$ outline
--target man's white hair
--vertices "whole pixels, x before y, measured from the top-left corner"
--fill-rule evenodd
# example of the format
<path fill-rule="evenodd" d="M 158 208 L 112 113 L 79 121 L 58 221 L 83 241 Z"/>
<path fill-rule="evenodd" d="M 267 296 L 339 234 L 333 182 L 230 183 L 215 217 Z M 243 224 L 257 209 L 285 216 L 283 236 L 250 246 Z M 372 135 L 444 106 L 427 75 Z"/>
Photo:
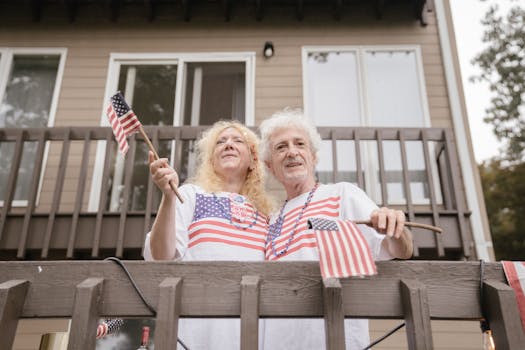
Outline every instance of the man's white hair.
<path fill-rule="evenodd" d="M 318 153 L 320 149 L 322 140 L 321 137 L 316 128 L 308 118 L 304 116 L 304 115 L 300 109 L 286 108 L 275 113 L 269 118 L 265 120 L 260 124 L 259 128 L 261 136 L 261 156 L 264 161 L 269 161 L 271 154 L 270 143 L 273 133 L 279 130 L 287 128 L 296 128 L 305 131 L 308 137 L 309 144 L 313 155 L 318 161 Z"/>

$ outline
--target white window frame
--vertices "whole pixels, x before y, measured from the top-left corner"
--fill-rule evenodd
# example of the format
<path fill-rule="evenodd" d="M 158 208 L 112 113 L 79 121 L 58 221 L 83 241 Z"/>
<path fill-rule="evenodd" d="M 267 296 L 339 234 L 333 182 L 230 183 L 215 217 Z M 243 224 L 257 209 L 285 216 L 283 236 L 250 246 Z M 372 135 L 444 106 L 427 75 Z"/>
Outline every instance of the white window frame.
<path fill-rule="evenodd" d="M 200 62 L 204 63 L 217 62 L 245 62 L 245 125 L 250 126 L 255 125 L 254 105 L 255 69 L 256 52 L 203 52 L 201 53 L 110 53 L 109 65 L 103 104 L 101 109 L 100 126 L 109 126 L 105 111 L 110 97 L 116 92 L 118 85 L 118 80 L 121 66 L 131 64 L 140 65 L 163 64 L 177 64 L 177 78 L 175 92 L 175 100 L 173 126 L 182 126 L 182 116 L 184 96 L 185 92 L 183 88 L 186 77 L 184 67 L 186 63 Z M 97 211 L 98 209 L 100 191 L 102 179 L 103 160 L 105 149 L 105 141 L 99 141 L 97 145 L 96 159 L 94 168 L 93 179 L 90 193 L 88 211 Z"/>
<path fill-rule="evenodd" d="M 47 127 L 54 127 L 56 112 L 60 94 L 67 54 L 67 48 L 27 48 L 5 47 L 0 47 L 0 104 L 3 99 L 5 94 L 8 78 L 14 55 L 60 55 L 53 95 L 50 107 L 49 116 Z M 42 163 L 42 167 L 39 180 L 35 205 L 38 206 L 42 184 L 47 162 L 49 147 L 49 143 L 46 141 Z M 11 206 L 14 207 L 24 207 L 28 205 L 28 200 L 13 200 Z M 0 207 L 4 207 L 4 201 L 0 199 Z"/>
<path fill-rule="evenodd" d="M 322 52 L 352 52 L 356 54 L 356 59 L 358 82 L 359 100 L 361 113 L 360 118 L 361 126 L 374 127 L 371 123 L 369 108 L 370 102 L 366 96 L 367 79 L 365 65 L 365 56 L 367 52 L 374 51 L 410 51 L 415 53 L 417 75 L 419 88 L 420 98 L 423 114 L 423 123 L 422 127 L 430 127 L 431 123 L 428 102 L 421 50 L 420 45 L 335 45 L 325 46 L 327 45 L 311 46 L 302 46 L 302 66 L 303 88 L 303 105 L 306 117 L 310 115 L 309 110 L 308 94 L 309 80 L 306 67 L 309 53 Z M 375 158 L 364 162 L 364 169 L 366 173 L 371 174 L 379 167 L 378 160 Z M 377 193 L 378 189 L 376 184 L 370 176 L 365 176 L 365 184 L 370 193 Z M 412 198 L 413 204 L 428 204 L 428 201 L 423 201 Z M 398 205 L 406 204 L 406 201 L 391 201 L 390 199 L 389 204 Z M 364 145 L 364 147 L 370 155 L 369 145 Z"/>

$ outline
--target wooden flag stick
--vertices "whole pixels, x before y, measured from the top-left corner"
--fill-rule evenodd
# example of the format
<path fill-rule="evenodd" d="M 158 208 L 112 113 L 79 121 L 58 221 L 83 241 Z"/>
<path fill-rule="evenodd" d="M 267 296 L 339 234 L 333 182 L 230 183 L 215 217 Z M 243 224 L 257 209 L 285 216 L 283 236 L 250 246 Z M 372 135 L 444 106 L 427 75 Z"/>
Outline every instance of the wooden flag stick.
<path fill-rule="evenodd" d="M 155 160 L 156 160 L 160 159 L 153 145 L 146 134 L 142 126 L 142 124 L 139 128 L 139 130 L 145 141 L 150 149 L 154 155 Z M 175 185 L 170 181 L 170 183 L 169 181 L 170 186 L 181 203 L 185 203 L 183 199 L 179 193 Z"/>
<path fill-rule="evenodd" d="M 421 228 L 433 231 L 437 233 L 442 233 L 443 230 L 439 227 L 430 225 L 412 222 L 407 221 L 406 223 L 405 221 L 405 226 L 419 228 Z M 355 221 L 352 221 L 356 224 L 364 224 L 368 226 L 372 226 L 372 224 L 370 220 L 359 220 Z"/>

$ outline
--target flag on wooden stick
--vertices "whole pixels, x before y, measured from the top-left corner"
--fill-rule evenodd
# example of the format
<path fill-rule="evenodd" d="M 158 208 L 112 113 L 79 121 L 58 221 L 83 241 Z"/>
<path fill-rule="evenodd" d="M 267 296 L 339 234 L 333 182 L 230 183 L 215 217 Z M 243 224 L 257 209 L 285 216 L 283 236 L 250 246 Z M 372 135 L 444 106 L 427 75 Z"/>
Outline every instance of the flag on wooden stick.
<path fill-rule="evenodd" d="M 149 148 L 153 153 L 156 160 L 160 159 L 153 145 L 146 134 L 138 118 L 124 99 L 124 95 L 119 91 L 111 97 L 106 112 L 114 134 L 118 143 L 120 152 L 124 155 L 126 154 L 129 148 L 127 141 L 127 136 L 137 132 L 141 134 Z M 174 184 L 170 181 L 170 186 L 179 200 L 183 203 L 184 201 Z"/>
<path fill-rule="evenodd" d="M 120 91 L 110 98 L 110 102 L 106 110 L 106 113 L 115 136 L 118 143 L 120 152 L 125 155 L 129 148 L 127 141 L 127 136 L 140 131 L 141 124 L 136 115 L 126 102 Z"/>
<path fill-rule="evenodd" d="M 310 218 L 308 221 L 308 227 L 314 230 L 318 248 L 321 273 L 323 278 L 333 277 L 340 278 L 355 276 L 360 276 L 373 275 L 377 274 L 377 269 L 373 259 L 367 242 L 363 235 L 354 223 L 349 220 L 333 220 L 321 218 Z"/>
<path fill-rule="evenodd" d="M 507 280 L 509 284 L 514 290 L 516 295 L 517 303 L 523 329 L 525 332 L 525 262 L 521 261 L 502 261 L 502 263 Z"/>

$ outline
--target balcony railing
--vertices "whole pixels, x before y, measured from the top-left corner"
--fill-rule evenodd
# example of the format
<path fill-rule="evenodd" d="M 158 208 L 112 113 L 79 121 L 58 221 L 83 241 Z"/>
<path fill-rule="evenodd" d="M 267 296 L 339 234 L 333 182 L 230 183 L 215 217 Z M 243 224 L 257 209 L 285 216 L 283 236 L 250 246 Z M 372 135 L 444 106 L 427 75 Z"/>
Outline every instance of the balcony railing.
<path fill-rule="evenodd" d="M 98 127 L 56 127 L 52 128 L 0 129 L 0 248 L 0 259 L 79 259 L 115 256 L 127 259 L 140 259 L 145 235 L 154 219 L 160 195 L 150 180 L 147 168 L 147 150 L 140 135 L 129 138 L 130 150 L 124 159 L 117 157 L 115 141 L 110 128 Z M 467 219 L 469 215 L 453 136 L 449 129 L 432 128 L 330 128 L 319 128 L 324 144 L 320 156 L 318 176 L 322 182 L 350 181 L 361 187 L 379 204 L 400 208 L 406 212 L 409 220 L 440 226 L 445 230 L 442 235 L 414 228 L 416 258 L 428 259 L 439 258 L 457 259 L 471 256 L 472 233 Z M 186 178 L 192 162 L 192 143 L 204 127 L 162 127 L 145 127 L 145 129 L 161 156 L 171 156 L 182 178 Z"/>
<path fill-rule="evenodd" d="M 229 317 L 240 318 L 241 349 L 258 349 L 258 324 L 262 318 L 293 317 L 325 318 L 326 349 L 345 349 L 344 318 L 405 319 L 408 348 L 412 350 L 433 349 L 431 319 L 450 320 L 474 320 L 487 319 L 493 332 L 496 348 L 500 350 L 523 349 L 525 338 L 519 317 L 514 290 L 507 285 L 501 263 L 404 261 L 378 262 L 378 275 L 361 278 L 333 279 L 321 280 L 318 262 L 197 262 L 189 263 L 163 262 L 126 262 L 127 269 L 149 304 L 156 308 L 156 315 L 141 301 L 122 269 L 111 261 L 82 261 L 54 262 L 43 261 L 39 262 L 0 262 L 0 336 L 3 350 L 11 348 L 19 318 L 72 318 L 68 349 L 95 349 L 95 336 L 98 319 L 104 317 L 128 317 L 155 318 L 155 349 L 176 349 L 179 317 Z"/>

